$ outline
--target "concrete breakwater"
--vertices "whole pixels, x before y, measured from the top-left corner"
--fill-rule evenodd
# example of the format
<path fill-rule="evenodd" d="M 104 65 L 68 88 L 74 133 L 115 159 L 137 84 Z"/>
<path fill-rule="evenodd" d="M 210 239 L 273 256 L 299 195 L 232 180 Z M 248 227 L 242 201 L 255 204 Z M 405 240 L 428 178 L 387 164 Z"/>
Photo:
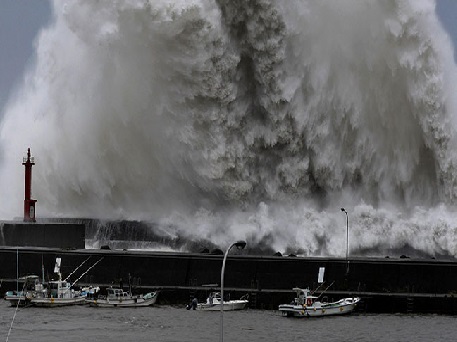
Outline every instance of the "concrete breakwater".
<path fill-rule="evenodd" d="M 249 293 L 251 308 L 276 309 L 278 304 L 290 301 L 294 296 L 291 289 L 296 286 L 314 289 L 318 287 L 317 276 L 320 268 L 325 267 L 323 290 L 327 285 L 333 284 L 323 295 L 330 300 L 345 296 L 361 296 L 363 300 L 361 309 L 370 312 L 431 312 L 457 314 L 457 300 L 453 297 L 457 290 L 457 262 L 446 260 L 359 258 L 342 259 L 336 258 L 314 258 L 271 256 L 259 256 L 230 254 L 227 260 L 225 272 L 225 291 L 234 298 Z M 90 284 L 105 287 L 122 282 L 126 287 L 130 282 L 137 291 L 148 289 L 161 289 L 159 302 L 171 304 L 185 304 L 191 295 L 203 300 L 210 289 L 218 289 L 223 255 L 206 254 L 94 249 L 66 250 L 38 247 L 30 248 L 1 247 L 0 251 L 2 290 L 16 289 L 16 275 L 22 276 L 31 274 L 42 275 L 43 271 L 46 281 L 54 276 L 53 271 L 56 256 L 62 258 L 61 270 L 64 278 L 73 272 L 69 280 L 74 281 L 79 278 L 78 284 Z M 97 265 L 85 273 L 98 260 Z"/>

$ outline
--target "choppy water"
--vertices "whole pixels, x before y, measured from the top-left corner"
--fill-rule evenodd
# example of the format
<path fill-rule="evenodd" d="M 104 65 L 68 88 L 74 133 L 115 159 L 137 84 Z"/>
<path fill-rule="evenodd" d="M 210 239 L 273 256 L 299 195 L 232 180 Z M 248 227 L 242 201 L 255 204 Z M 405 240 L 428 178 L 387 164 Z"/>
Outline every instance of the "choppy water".
<path fill-rule="evenodd" d="M 164 342 L 173 341 L 219 341 L 220 333 L 220 316 L 218 312 L 188 311 L 181 307 L 162 306 L 131 309 L 103 309 L 80 306 L 50 309 L 28 308 L 19 309 L 8 341 L 44 341 L 48 342 L 59 341 L 71 342 L 76 341 L 113 341 L 159 341 Z M 457 318 L 450 316 L 424 315 L 355 315 L 340 317 L 331 317 L 320 319 L 295 319 L 282 317 L 277 311 L 246 310 L 224 313 L 224 341 L 301 341 L 305 340 L 341 342 L 346 341 L 393 341 L 397 342 L 406 341 L 455 341 L 457 334 Z M 0 306 L 1 334 L 6 338 L 15 309 L 2 302 Z"/>

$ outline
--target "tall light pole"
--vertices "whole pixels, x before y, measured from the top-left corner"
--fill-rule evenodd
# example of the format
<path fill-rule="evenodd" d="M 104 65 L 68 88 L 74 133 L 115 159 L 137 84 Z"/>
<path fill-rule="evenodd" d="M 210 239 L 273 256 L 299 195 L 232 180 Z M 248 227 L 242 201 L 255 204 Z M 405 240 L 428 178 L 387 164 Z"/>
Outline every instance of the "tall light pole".
<path fill-rule="evenodd" d="M 220 320 L 220 341 L 223 342 L 223 315 L 224 295 L 223 289 L 224 285 L 224 279 L 225 265 L 226 259 L 231 248 L 235 246 L 240 250 L 245 248 L 247 242 L 243 241 L 238 241 L 230 245 L 230 246 L 226 251 L 224 256 L 223 261 L 221 272 L 221 299 Z"/>
<path fill-rule="evenodd" d="M 341 208 L 341 211 L 345 213 L 346 215 L 347 220 L 346 221 L 347 234 L 346 239 L 346 260 L 347 268 L 346 272 L 348 275 L 349 271 L 348 253 L 349 250 L 348 247 L 349 246 L 348 239 L 348 214 L 345 208 Z"/>

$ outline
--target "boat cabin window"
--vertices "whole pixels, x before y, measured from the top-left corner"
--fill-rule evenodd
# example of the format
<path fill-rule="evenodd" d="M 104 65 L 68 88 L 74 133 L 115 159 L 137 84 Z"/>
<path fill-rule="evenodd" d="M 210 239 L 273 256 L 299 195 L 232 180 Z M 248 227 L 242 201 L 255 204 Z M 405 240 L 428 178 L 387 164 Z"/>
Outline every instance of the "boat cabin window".
<path fill-rule="evenodd" d="M 107 288 L 108 296 L 113 297 L 127 297 L 128 295 L 128 293 L 123 291 L 122 289 L 108 289 Z"/>

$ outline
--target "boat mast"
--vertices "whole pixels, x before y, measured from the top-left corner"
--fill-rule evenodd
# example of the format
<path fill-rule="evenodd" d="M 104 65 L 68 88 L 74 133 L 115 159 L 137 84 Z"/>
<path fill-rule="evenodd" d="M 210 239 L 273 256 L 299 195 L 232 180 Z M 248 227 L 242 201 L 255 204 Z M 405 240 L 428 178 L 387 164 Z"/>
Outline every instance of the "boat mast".
<path fill-rule="evenodd" d="M 57 298 L 59 298 L 61 294 L 61 279 L 62 281 L 60 269 L 61 263 L 61 258 L 57 257 L 56 260 L 54 271 L 54 273 L 56 273 L 58 274 L 57 289 Z"/>
<path fill-rule="evenodd" d="M 18 268 L 19 270 L 18 261 L 19 257 L 18 248 L 17 251 L 17 292 L 18 294 L 18 289 L 19 277 L 19 273 Z"/>
<path fill-rule="evenodd" d="M 45 281 L 44 267 L 43 254 L 42 256 L 42 282 L 44 285 Z"/>

